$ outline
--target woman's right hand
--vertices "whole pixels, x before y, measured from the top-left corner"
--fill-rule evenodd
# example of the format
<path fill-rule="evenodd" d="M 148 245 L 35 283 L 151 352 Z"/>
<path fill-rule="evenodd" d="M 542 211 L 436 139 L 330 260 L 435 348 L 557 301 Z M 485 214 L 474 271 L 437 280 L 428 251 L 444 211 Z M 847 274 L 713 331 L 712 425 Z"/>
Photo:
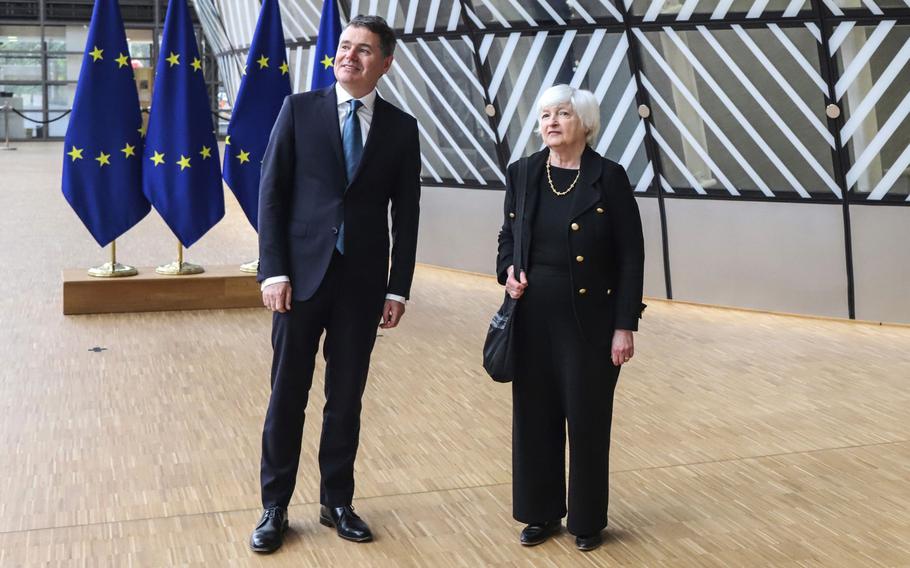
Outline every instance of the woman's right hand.
<path fill-rule="evenodd" d="M 527 287 L 528 283 L 526 276 L 525 271 L 520 271 L 520 280 L 516 280 L 514 276 L 514 266 L 509 266 L 507 270 L 507 280 L 505 285 L 506 291 L 512 299 L 518 299 L 522 296 L 525 288 Z"/>

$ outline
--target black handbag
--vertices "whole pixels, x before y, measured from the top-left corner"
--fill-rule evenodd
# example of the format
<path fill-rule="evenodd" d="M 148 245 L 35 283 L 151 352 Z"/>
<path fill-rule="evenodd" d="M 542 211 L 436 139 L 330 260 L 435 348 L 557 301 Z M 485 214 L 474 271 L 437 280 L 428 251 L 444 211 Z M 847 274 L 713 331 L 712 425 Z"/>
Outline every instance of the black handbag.
<path fill-rule="evenodd" d="M 492 319 L 487 334 L 483 350 L 483 367 L 494 381 L 502 383 L 511 382 L 515 376 L 517 358 L 514 326 L 513 322 L 518 300 L 512 299 L 507 292 L 502 305 Z M 522 239 L 523 234 L 527 169 L 527 159 L 519 161 L 519 170 L 517 183 L 514 188 L 517 193 L 517 215 L 513 224 L 514 251 L 513 256 L 513 274 L 520 278 L 521 271 Z"/>

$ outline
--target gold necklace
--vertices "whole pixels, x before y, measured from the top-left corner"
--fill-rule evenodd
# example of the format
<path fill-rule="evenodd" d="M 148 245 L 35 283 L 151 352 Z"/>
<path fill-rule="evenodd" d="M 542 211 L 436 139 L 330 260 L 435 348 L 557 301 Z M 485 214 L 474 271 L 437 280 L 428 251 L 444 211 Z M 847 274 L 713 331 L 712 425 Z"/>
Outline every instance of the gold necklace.
<path fill-rule="evenodd" d="M 575 186 L 580 176 L 580 167 L 577 171 L 576 177 L 572 182 L 567 189 L 561 192 L 556 189 L 551 176 L 550 164 L 550 160 L 549 155 L 546 164 L 546 170 L 547 178 L 551 191 L 557 196 L 563 196 L 569 193 Z"/>

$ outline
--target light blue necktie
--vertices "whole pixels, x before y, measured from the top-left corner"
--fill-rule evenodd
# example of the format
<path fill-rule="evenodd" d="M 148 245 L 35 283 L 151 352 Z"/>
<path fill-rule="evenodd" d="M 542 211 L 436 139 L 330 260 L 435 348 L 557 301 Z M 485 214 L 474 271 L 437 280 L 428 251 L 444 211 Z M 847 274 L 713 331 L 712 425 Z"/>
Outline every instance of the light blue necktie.
<path fill-rule="evenodd" d="M 350 107 L 343 126 L 342 133 L 342 141 L 348 185 L 352 180 L 355 172 L 361 158 L 363 147 L 361 127 L 357 111 L 363 104 L 359 99 L 350 99 Z M 344 254 L 344 223 L 342 222 L 336 242 L 336 247 L 339 252 Z"/>

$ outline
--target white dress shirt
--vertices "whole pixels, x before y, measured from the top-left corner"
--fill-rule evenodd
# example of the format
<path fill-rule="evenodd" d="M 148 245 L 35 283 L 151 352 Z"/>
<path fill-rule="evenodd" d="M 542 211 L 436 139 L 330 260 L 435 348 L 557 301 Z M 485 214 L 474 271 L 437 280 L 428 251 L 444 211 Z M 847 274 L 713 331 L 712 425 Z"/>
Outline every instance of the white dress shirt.
<path fill-rule="evenodd" d="M 363 103 L 357 111 L 359 120 L 361 126 L 362 140 L 365 146 L 369 134 L 377 93 L 374 89 L 359 100 Z M 343 134 L 343 126 L 350 110 L 350 100 L 355 98 L 343 88 L 337 81 L 335 85 L 339 125 L 339 129 Z M 261 283 L 261 291 L 270 285 L 282 282 L 289 282 L 290 278 L 286 274 L 267 278 Z M 385 298 L 403 303 L 407 302 L 404 297 L 393 294 L 387 294 Z"/>

